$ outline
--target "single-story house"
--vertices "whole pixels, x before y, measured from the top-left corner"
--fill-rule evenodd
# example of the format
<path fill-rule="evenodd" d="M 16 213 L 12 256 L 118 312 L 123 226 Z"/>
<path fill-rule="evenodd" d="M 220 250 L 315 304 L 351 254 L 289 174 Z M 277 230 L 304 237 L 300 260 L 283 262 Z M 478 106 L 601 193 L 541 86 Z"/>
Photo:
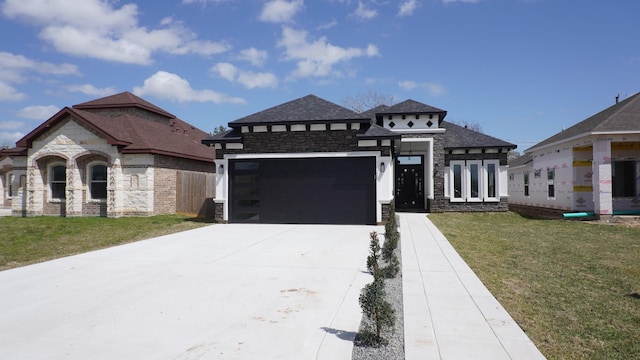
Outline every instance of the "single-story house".
<path fill-rule="evenodd" d="M 230 222 L 375 224 L 386 220 L 391 204 L 398 210 L 434 212 L 455 211 L 507 211 L 507 154 L 515 145 L 445 121 L 446 111 L 410 99 L 392 106 L 380 106 L 363 113 L 358 113 L 315 96 L 309 95 L 227 123 L 230 130 L 205 139 L 202 143 L 216 147 L 216 181 L 215 214 L 217 219 Z"/>
<path fill-rule="evenodd" d="M 526 150 L 522 156 L 509 163 L 509 203 L 511 208 L 517 211 L 543 211 L 559 213 L 570 213 L 579 212 L 605 218 L 618 214 L 640 214 L 640 92 L 620 102 L 617 97 L 614 105 L 558 133 Z"/>
<path fill-rule="evenodd" d="M 214 151 L 200 142 L 209 135 L 164 110 L 128 92 L 124 92 L 69 107 L 65 107 L 17 142 L 15 148 L 0 150 L 0 168 L 2 172 L 2 201 L 5 206 L 11 206 L 13 215 L 28 216 L 46 215 L 69 216 L 103 216 L 114 217 L 143 215 L 171 214 L 181 211 L 199 213 L 205 206 L 206 196 L 214 197 Z M 210 191 L 206 191 L 207 178 L 211 179 Z"/>

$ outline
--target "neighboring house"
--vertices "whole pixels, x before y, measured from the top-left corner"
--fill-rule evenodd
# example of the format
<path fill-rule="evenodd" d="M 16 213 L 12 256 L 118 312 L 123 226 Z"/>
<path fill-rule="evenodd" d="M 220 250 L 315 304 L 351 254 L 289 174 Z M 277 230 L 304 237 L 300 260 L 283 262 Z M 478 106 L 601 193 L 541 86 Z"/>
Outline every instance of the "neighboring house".
<path fill-rule="evenodd" d="M 214 196 L 214 152 L 200 142 L 209 135 L 160 108 L 128 92 L 103 98 L 64 108 L 17 142 L 15 148 L 0 150 L 0 159 L 4 205 L 10 204 L 14 215 L 30 216 L 45 215 L 70 216 L 104 216 L 113 217 L 142 215 L 171 214 L 178 211 L 200 212 L 205 208 L 207 176 L 211 179 L 210 198 Z"/>
<path fill-rule="evenodd" d="M 216 181 L 215 215 L 217 219 L 231 222 L 372 224 L 385 221 L 392 203 L 397 210 L 444 212 L 449 211 L 507 211 L 507 153 L 516 145 L 443 121 L 448 112 L 411 100 L 391 106 L 381 106 L 361 114 L 312 95 L 309 95 L 230 122 L 228 131 L 203 140 L 204 144 L 215 146 L 217 170 Z"/>
<path fill-rule="evenodd" d="M 526 150 L 524 155 L 510 163 L 509 174 L 509 203 L 511 208 L 518 211 L 543 211 L 559 213 L 578 212 L 594 213 L 597 217 L 607 217 L 617 214 L 640 213 L 640 92 L 620 102 L 616 98 L 616 104 L 556 134 Z"/>

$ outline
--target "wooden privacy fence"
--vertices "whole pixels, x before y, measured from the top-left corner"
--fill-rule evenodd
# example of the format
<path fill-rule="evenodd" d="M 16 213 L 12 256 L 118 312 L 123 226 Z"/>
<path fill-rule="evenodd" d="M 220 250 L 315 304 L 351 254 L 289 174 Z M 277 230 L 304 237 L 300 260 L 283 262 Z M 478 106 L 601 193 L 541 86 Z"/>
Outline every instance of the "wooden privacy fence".
<path fill-rule="evenodd" d="M 215 180 L 216 174 L 203 173 L 188 171 L 177 171 L 176 192 L 176 212 L 180 213 L 184 213 L 201 217 L 213 217 L 215 210 L 213 199 L 215 196 Z"/>

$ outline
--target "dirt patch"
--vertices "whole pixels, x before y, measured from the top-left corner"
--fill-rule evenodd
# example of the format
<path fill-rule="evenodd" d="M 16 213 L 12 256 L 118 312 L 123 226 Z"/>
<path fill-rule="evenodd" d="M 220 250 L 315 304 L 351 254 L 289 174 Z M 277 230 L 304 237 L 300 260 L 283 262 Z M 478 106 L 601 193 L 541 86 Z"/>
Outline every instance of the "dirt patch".
<path fill-rule="evenodd" d="M 614 216 L 607 221 L 603 220 L 597 220 L 587 221 L 590 223 L 603 225 L 614 226 L 636 227 L 640 227 L 640 216 Z"/>

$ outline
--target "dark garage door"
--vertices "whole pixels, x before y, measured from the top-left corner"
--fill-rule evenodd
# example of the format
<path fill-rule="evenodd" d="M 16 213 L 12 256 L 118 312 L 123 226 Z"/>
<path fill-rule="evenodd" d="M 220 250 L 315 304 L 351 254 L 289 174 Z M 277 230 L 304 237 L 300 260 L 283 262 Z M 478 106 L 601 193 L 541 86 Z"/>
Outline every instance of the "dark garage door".
<path fill-rule="evenodd" d="M 254 160 L 230 160 L 230 222 L 345 224 L 375 224 L 376 210 L 375 157 L 353 157 L 347 158 L 258 159 Z"/>

